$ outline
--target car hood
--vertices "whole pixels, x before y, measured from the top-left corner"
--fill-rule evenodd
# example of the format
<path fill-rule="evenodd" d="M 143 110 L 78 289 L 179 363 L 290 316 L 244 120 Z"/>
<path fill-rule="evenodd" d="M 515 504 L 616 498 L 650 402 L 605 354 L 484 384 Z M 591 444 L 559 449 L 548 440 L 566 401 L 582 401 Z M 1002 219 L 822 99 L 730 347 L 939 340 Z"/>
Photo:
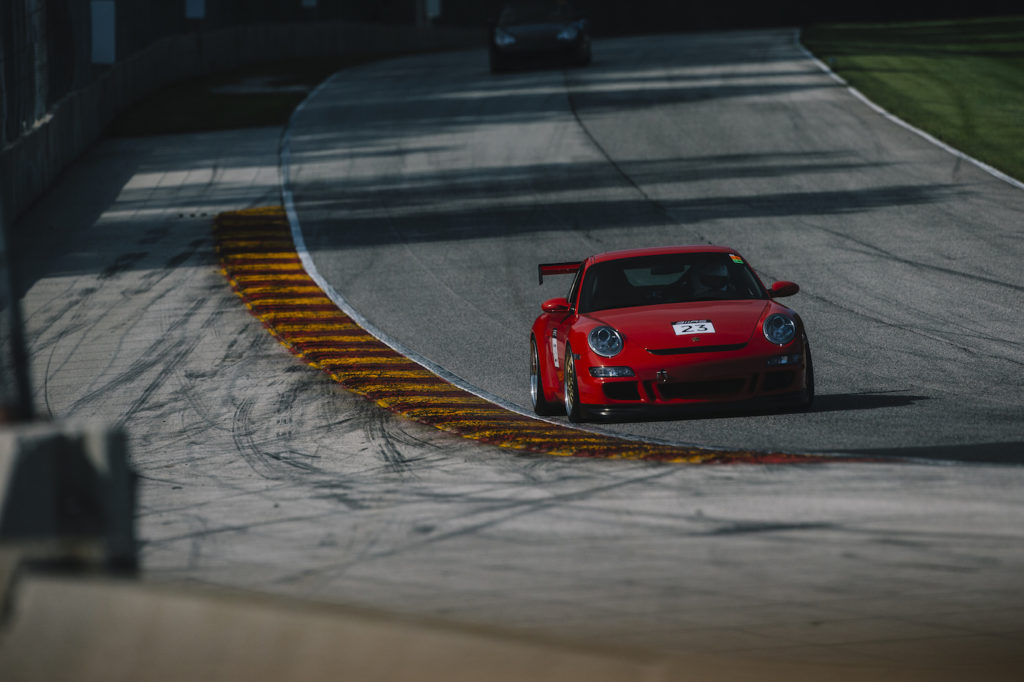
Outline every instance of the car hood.
<path fill-rule="evenodd" d="M 598 311 L 585 315 L 590 319 L 611 326 L 620 332 L 628 344 L 637 344 L 648 350 L 663 350 L 712 346 L 744 344 L 748 342 L 765 312 L 772 303 L 768 300 L 740 300 L 736 301 L 708 301 L 635 307 Z M 677 335 L 672 324 L 685 321 L 710 321 L 714 327 L 714 333 L 702 333 Z"/>

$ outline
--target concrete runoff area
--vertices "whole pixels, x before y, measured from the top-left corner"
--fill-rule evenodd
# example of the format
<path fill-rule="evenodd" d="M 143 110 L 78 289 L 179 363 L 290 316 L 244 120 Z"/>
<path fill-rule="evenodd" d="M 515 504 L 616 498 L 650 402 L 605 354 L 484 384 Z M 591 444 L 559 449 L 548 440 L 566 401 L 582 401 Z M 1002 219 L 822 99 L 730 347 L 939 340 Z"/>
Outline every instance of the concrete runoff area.
<path fill-rule="evenodd" d="M 696 467 L 542 457 L 483 446 L 399 419 L 348 393 L 291 357 L 239 304 L 217 269 L 210 230 L 215 213 L 278 202 L 277 130 L 260 130 L 104 141 L 77 163 L 18 227 L 39 239 L 25 246 L 25 310 L 37 404 L 48 417 L 98 419 L 125 429 L 132 466 L 140 473 L 137 528 L 142 584 L 98 584 L 29 575 L 14 590 L 11 615 L 0 632 L 0 664 L 30 665 L 34 645 L 69 658 L 38 662 L 56 677 L 99 651 L 127 656 L 131 645 L 157 647 L 198 640 L 196 654 L 167 664 L 216 663 L 209 641 L 254 660 L 275 646 L 245 646 L 236 639 L 267 621 L 248 610 L 330 613 L 330 618 L 297 618 L 312 629 L 302 638 L 289 617 L 254 640 L 283 642 L 289 656 L 350 616 L 424 622 L 526 640 L 546 652 L 545 641 L 565 647 L 566 656 L 614 647 L 638 675 L 663 661 L 670 679 L 714 679 L 699 664 L 725 679 L 799 679 L 798 669 L 813 679 L 1012 679 L 1024 666 L 1018 643 L 1024 630 L 1024 471 L 1018 466 L 940 463 L 722 467 Z M 99 602 L 139 615 L 152 629 L 115 626 Z M 412 646 L 388 650 L 388 661 L 399 666 L 423 650 Z M 323 660 L 344 650 L 331 638 L 312 659 Z M 196 586 L 236 591 L 235 596 L 191 595 Z"/>

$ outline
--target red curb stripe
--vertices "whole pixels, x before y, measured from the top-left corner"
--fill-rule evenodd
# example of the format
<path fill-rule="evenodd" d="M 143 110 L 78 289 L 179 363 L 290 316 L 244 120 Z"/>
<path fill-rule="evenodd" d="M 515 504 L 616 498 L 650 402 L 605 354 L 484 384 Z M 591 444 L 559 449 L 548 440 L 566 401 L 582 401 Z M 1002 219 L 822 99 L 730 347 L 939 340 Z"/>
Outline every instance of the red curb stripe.
<path fill-rule="evenodd" d="M 254 303 L 258 303 L 265 300 L 278 300 L 283 298 L 299 300 L 303 299 L 323 301 L 330 301 L 321 291 L 314 292 L 310 291 L 306 292 L 284 292 L 280 290 L 285 287 L 281 287 L 277 289 L 271 289 L 267 291 L 250 291 L 246 293 L 246 299 Z"/>
<path fill-rule="evenodd" d="M 322 325 L 332 324 L 337 325 L 350 325 L 354 324 L 349 318 L 333 315 L 326 317 L 303 316 L 295 315 L 295 310 L 283 311 L 279 316 L 272 310 L 263 310 L 253 309 L 255 315 L 274 319 L 277 324 L 282 325 L 299 325 L 316 323 Z M 300 333 L 301 329 L 287 329 L 291 333 Z"/>
<path fill-rule="evenodd" d="M 312 303 L 290 303 L 284 304 L 250 299 L 246 297 L 252 308 L 258 313 L 287 312 L 328 312 L 332 313 L 337 311 L 337 307 L 332 304 Z M 329 319 L 335 319 L 334 315 Z"/>

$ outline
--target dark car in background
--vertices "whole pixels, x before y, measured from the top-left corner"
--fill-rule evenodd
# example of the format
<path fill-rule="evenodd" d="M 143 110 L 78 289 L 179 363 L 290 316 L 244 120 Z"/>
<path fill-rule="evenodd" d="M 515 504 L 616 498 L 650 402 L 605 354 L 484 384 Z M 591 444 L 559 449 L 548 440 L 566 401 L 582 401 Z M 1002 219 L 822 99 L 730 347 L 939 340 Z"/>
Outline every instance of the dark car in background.
<path fill-rule="evenodd" d="M 579 14 L 569 3 L 556 1 L 544 2 L 535 0 L 505 4 L 490 32 L 490 66 L 493 73 L 519 66 L 526 66 L 554 62 L 581 65 L 589 64 L 591 57 L 591 42 L 588 19 Z"/>

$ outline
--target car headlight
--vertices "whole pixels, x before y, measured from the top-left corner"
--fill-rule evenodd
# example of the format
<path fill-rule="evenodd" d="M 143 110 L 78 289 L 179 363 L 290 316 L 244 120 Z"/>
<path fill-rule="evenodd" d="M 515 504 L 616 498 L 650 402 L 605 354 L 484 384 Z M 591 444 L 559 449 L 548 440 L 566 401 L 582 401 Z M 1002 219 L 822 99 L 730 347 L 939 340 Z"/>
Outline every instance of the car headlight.
<path fill-rule="evenodd" d="M 496 28 L 494 35 L 494 41 L 497 46 L 502 47 L 507 47 L 516 43 L 516 37 L 502 29 Z"/>
<path fill-rule="evenodd" d="M 634 377 L 635 373 L 632 368 L 624 366 L 598 366 L 589 368 L 589 372 L 592 377 L 600 378 Z"/>
<path fill-rule="evenodd" d="M 603 357 L 612 357 L 618 354 L 623 348 L 623 341 L 621 335 L 614 329 L 608 326 L 600 326 L 592 329 L 588 336 L 588 342 L 591 349 L 597 354 Z"/>
<path fill-rule="evenodd" d="M 763 324 L 763 332 L 766 339 L 772 343 L 780 345 L 785 345 L 791 342 L 794 338 L 796 334 L 796 322 L 791 318 L 782 314 L 777 313 L 771 315 L 766 318 Z"/>
<path fill-rule="evenodd" d="M 568 26 L 557 34 L 557 39 L 564 41 L 573 41 L 579 36 L 579 29 L 575 26 Z"/>

